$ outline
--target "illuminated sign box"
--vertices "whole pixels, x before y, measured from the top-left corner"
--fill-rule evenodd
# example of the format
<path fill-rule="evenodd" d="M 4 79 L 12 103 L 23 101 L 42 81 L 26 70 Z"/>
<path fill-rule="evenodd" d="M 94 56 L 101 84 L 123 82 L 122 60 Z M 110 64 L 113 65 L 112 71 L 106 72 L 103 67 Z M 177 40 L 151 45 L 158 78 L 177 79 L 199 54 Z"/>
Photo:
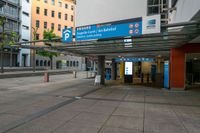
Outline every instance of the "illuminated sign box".
<path fill-rule="evenodd" d="M 125 75 L 133 75 L 133 63 L 131 62 L 125 62 Z"/>

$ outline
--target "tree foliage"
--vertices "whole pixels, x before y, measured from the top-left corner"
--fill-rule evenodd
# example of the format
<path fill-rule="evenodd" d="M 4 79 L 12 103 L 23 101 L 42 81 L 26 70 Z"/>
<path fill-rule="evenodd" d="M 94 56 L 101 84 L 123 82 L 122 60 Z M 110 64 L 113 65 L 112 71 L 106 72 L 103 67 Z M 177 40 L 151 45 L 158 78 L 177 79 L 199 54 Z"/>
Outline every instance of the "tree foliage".
<path fill-rule="evenodd" d="M 46 30 L 43 32 L 43 39 L 47 39 L 50 40 L 54 38 L 59 37 L 52 31 L 54 30 L 48 30 L 50 29 Z M 55 52 L 51 52 L 42 50 L 41 51 L 37 51 L 37 54 L 41 56 L 48 57 L 51 59 L 52 59 L 52 57 L 60 55 L 59 54 Z"/>
<path fill-rule="evenodd" d="M 47 39 L 50 40 L 54 38 L 59 37 L 52 31 L 54 30 L 48 30 L 50 29 L 46 30 L 43 32 L 43 39 Z"/>
<path fill-rule="evenodd" d="M 0 47 L 2 48 L 6 45 L 10 45 L 10 46 L 15 44 L 18 40 L 19 38 L 19 36 L 16 32 L 12 31 L 7 31 L 7 33 L 4 29 L 3 31 L 4 26 L 6 23 L 6 18 L 5 17 L 1 17 L 0 20 L 0 26 L 2 29 L 2 31 L 0 35 L 0 41 L 1 39 L 0 43 Z"/>

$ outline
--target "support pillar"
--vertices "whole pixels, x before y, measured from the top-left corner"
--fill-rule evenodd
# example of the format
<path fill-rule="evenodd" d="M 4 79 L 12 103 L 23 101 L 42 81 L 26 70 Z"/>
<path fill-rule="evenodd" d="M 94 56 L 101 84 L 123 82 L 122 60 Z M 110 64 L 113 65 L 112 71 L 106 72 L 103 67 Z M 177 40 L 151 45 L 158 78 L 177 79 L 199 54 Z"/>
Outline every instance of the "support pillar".
<path fill-rule="evenodd" d="M 120 79 L 124 80 L 124 72 L 125 66 L 124 62 L 120 62 Z"/>
<path fill-rule="evenodd" d="M 157 63 L 157 73 L 161 73 L 161 58 L 156 59 L 158 60 Z"/>
<path fill-rule="evenodd" d="M 100 84 L 103 85 L 105 84 L 105 56 L 98 56 L 98 67 L 97 74 L 100 75 L 101 75 L 101 80 Z"/>
<path fill-rule="evenodd" d="M 112 65 L 111 74 L 111 78 L 112 80 L 116 80 L 117 74 L 117 65 L 114 58 L 113 60 L 112 58 Z"/>
<path fill-rule="evenodd" d="M 184 50 L 183 50 L 180 48 L 173 48 L 172 50 L 171 48 L 170 55 L 170 88 L 172 89 L 176 89 L 183 90 L 185 87 L 185 54 Z"/>

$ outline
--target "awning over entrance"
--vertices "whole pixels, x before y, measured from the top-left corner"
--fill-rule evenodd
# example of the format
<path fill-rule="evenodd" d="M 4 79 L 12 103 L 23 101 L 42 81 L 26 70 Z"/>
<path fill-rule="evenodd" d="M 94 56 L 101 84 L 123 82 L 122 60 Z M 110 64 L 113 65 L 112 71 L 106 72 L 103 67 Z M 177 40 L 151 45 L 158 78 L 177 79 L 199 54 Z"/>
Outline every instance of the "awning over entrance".
<path fill-rule="evenodd" d="M 134 37 L 118 38 L 114 38 L 102 40 L 89 41 L 83 42 L 75 42 L 72 44 L 60 44 L 63 46 L 54 46 L 55 49 L 59 51 L 65 51 L 86 56 L 91 56 L 104 55 L 112 57 L 112 56 L 116 57 L 117 56 L 146 56 L 163 55 L 169 55 L 169 51 L 171 48 L 178 47 L 184 44 L 188 43 L 193 39 L 197 37 L 200 33 L 199 24 L 199 22 L 190 22 L 188 23 L 170 24 L 166 25 L 162 25 L 162 32 L 158 34 L 143 35 Z"/>
<path fill-rule="evenodd" d="M 172 48 L 178 47 L 189 42 L 200 35 L 200 22 L 195 21 L 191 21 L 191 22 L 171 24 L 163 25 L 161 26 L 162 32 L 158 34 L 153 34 L 137 36 L 133 37 L 117 38 L 104 39 L 100 40 L 86 41 L 75 41 L 72 43 L 62 43 L 60 39 L 46 40 L 36 41 L 36 45 L 35 46 L 23 45 L 28 43 L 32 43 L 34 42 L 29 42 L 17 43 L 21 46 L 20 47 L 33 49 L 34 48 L 40 50 L 40 49 L 50 51 L 55 51 L 67 54 L 72 54 L 84 56 L 94 56 L 103 55 L 111 57 L 124 56 L 141 56 L 146 57 L 144 56 L 165 55 L 169 55 L 169 50 Z M 45 45 L 37 45 L 37 44 L 43 42 L 47 42 L 52 45 L 47 46 Z"/>

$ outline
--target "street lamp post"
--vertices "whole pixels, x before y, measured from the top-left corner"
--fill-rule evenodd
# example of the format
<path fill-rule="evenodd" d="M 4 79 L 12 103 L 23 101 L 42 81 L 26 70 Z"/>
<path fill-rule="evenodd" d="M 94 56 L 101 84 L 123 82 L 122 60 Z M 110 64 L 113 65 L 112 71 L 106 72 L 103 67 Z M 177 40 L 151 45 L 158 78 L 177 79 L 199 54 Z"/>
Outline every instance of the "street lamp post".
<path fill-rule="evenodd" d="M 33 52 L 33 56 L 32 60 L 33 66 L 33 72 L 35 72 L 36 66 L 36 53 L 35 46 L 35 42 L 32 44 L 34 45 Z M 38 29 L 39 28 L 36 28 L 32 27 L 33 31 L 34 38 L 32 39 L 34 40 L 38 39 L 36 37 Z"/>
<path fill-rule="evenodd" d="M 4 65 L 2 64 L 4 64 L 3 60 L 4 48 L 3 50 L 4 46 L 3 44 L 2 44 L 1 47 L 1 73 L 4 73 L 4 67 L 3 69 Z M 4 39 L 5 34 L 4 31 L 5 33 L 5 27 L 4 29 L 5 21 L 3 17 L 2 20 L 2 38 L 1 39 Z M 2 40 L 2 43 L 3 43 L 3 41 L 5 40 Z"/>
<path fill-rule="evenodd" d="M 3 51 L 4 53 L 3 48 L 3 44 L 1 47 L 1 73 L 4 73 L 3 64 Z M 2 39 L 4 35 L 3 36 L 4 32 L 4 21 L 2 24 Z"/>

